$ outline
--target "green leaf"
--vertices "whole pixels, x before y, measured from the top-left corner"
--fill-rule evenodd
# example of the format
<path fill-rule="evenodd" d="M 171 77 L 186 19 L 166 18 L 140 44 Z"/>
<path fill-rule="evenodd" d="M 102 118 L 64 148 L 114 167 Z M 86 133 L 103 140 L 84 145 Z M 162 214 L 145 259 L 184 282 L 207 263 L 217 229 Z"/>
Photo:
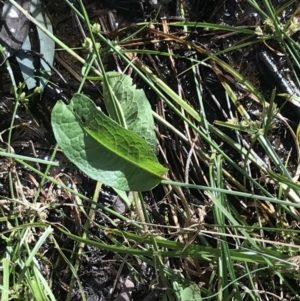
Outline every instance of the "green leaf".
<path fill-rule="evenodd" d="M 103 89 L 106 107 L 110 115 L 116 122 L 120 123 L 116 116 L 123 116 L 126 128 L 134 132 L 145 140 L 151 148 L 154 154 L 156 152 L 157 148 L 155 131 L 154 130 L 154 123 L 151 106 L 143 90 L 141 89 L 137 89 L 135 85 L 132 84 L 132 79 L 129 75 L 120 74 L 116 77 L 116 72 L 106 72 L 108 87 L 105 83 Z M 122 112 L 118 113 L 114 111 L 119 109 Z M 114 105 L 110 102 L 115 102 L 115 105 Z"/>
<path fill-rule="evenodd" d="M 68 158 L 73 163 L 90 177 L 105 184 L 118 189 L 123 190 L 143 191 L 151 189 L 161 181 L 161 177 L 167 170 L 160 164 L 150 148 L 144 140 L 134 133 L 125 129 L 113 121 L 107 116 L 97 109 L 94 103 L 86 96 L 79 94 L 75 94 L 68 106 L 59 101 L 55 106 L 52 112 L 52 125 L 55 137 L 58 143 Z"/>
<path fill-rule="evenodd" d="M 180 291 L 181 301 L 200 301 L 202 300 L 201 295 L 201 291 L 199 285 L 195 284 L 191 284 L 190 286 L 185 288 Z"/>

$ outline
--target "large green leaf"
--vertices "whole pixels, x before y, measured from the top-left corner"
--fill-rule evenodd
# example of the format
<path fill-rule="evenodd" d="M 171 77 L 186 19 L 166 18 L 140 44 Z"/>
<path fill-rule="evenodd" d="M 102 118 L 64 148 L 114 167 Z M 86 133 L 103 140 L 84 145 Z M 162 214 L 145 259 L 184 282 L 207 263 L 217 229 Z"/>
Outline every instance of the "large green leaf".
<path fill-rule="evenodd" d="M 103 90 L 106 107 L 111 117 L 117 122 L 118 122 L 117 116 L 123 116 L 126 128 L 134 132 L 145 140 L 151 148 L 155 154 L 157 149 L 156 136 L 154 129 L 154 123 L 151 106 L 143 90 L 141 89 L 137 89 L 135 85 L 132 84 L 132 79 L 130 76 L 123 74 L 117 74 L 120 76 L 116 76 L 116 72 L 106 72 L 107 80 L 107 84 L 104 82 Z M 121 110 L 120 114 L 117 114 L 116 110 Z"/>
<path fill-rule="evenodd" d="M 57 142 L 63 150 L 66 156 L 80 169 L 92 178 L 112 187 L 122 190 L 144 191 L 152 188 L 158 184 L 166 170 L 157 160 L 154 154 L 145 141 L 136 134 L 122 127 L 108 117 L 96 108 L 95 104 L 86 96 L 79 94 L 75 94 L 68 106 L 59 101 L 55 106 L 52 112 L 52 125 Z"/>
<path fill-rule="evenodd" d="M 183 301 L 200 301 L 202 300 L 201 295 L 201 290 L 199 286 L 200 285 L 195 284 L 191 284 L 190 286 L 185 288 L 181 290 L 180 294 L 181 298 L 180 300 Z"/>

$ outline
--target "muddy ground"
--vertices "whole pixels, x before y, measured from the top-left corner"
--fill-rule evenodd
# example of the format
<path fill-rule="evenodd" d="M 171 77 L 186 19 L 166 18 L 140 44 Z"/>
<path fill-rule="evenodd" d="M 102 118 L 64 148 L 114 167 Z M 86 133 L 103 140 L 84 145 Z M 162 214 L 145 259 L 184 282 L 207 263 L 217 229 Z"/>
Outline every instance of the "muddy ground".
<path fill-rule="evenodd" d="M 70 71 L 79 75 L 81 66 L 65 51 L 57 51 L 54 66 L 68 84 L 63 83 L 54 71 L 49 84 L 42 96 L 32 97 L 27 105 L 19 106 L 11 146 L 16 154 L 31 156 L 37 156 L 44 159 L 50 157 L 55 143 L 50 122 L 51 109 L 59 98 L 69 99 L 80 83 Z M 157 280 L 153 267 L 132 257 L 118 274 L 122 258 L 110 252 L 87 246 L 78 271 L 78 275 L 89 301 L 117 300 L 125 280 L 128 276 L 132 279 L 132 300 L 160 300 L 161 285 Z M 164 56 L 155 55 L 149 56 L 140 54 L 139 58 L 158 73 L 160 77 L 176 91 L 180 85 L 183 98 L 199 111 L 195 84 L 192 72 L 188 70 L 190 63 L 184 58 L 202 59 L 202 55 L 190 49 L 185 45 L 159 38 L 154 43 L 155 35 L 146 28 L 124 43 L 123 47 L 167 51 L 171 51 L 178 57 L 174 61 Z M 119 1 L 85 1 L 88 13 L 93 21 L 100 23 L 104 34 L 110 39 L 121 40 L 125 37 L 136 32 L 135 23 L 155 19 L 159 22 L 164 19 L 171 21 L 182 20 L 177 1 L 173 0 L 164 5 L 160 13 L 146 1 L 142 3 L 137 0 L 121 0 Z M 189 21 L 215 23 L 250 28 L 263 24 L 262 17 L 244 1 L 226 1 L 185 0 L 185 20 Z M 286 62 L 272 54 L 261 42 L 250 46 L 223 54 L 219 56 L 252 82 L 268 100 L 273 88 L 284 89 L 284 83 L 278 83 L 265 64 L 264 53 L 280 68 L 288 69 Z M 75 200 L 73 196 L 46 182 L 39 197 L 40 202 L 47 202 L 50 197 L 56 201 L 56 206 L 47 213 L 47 222 L 60 224 L 73 233 L 80 233 L 79 219 L 82 225 L 85 220 L 85 216 L 79 216 L 72 205 Z M 45 10 L 49 16 L 53 25 L 55 35 L 71 48 L 81 47 L 83 38 L 70 7 L 61 0 L 45 1 Z M 201 66 L 198 71 L 202 87 L 202 96 L 205 100 L 207 120 L 212 123 L 216 120 L 226 120 L 228 112 L 220 79 L 212 69 Z M 190 28 L 184 33 L 181 28 L 171 27 L 169 33 L 179 36 L 187 41 L 195 43 L 212 52 L 222 51 L 234 44 L 238 44 L 245 36 L 237 34 L 227 34 L 221 31 L 207 31 L 203 28 Z M 188 155 L 185 145 L 162 125 L 158 124 L 157 129 L 161 147 L 166 155 L 173 178 L 179 181 L 185 181 L 185 162 Z M 65 300 L 69 288 L 71 273 L 65 262 L 61 260 L 56 249 L 50 244 L 44 246 L 44 255 L 52 264 L 52 287 L 57 300 Z M 294 174 L 297 166 L 294 142 L 284 123 L 276 119 L 273 131 L 269 132 L 269 139 L 283 162 L 289 157 L 287 168 Z M 9 79 L 5 68 L 1 66 L 0 107 L 0 132 L 2 132 L 2 146 L 5 147 L 14 107 Z M 69 168 L 51 168 L 50 174 L 68 185 L 75 183 L 78 190 L 91 199 L 96 183 L 73 166 Z M 163 187 L 159 186 L 151 192 L 144 194 L 153 224 L 164 224 L 167 216 L 172 224 L 172 207 L 164 201 L 165 193 Z M 176 128 L 185 133 L 184 124 L 168 110 L 158 97 L 133 73 L 134 80 L 138 87 L 144 89 L 154 110 L 159 113 Z M 29 200 L 33 198 L 41 178 L 17 163 L 16 169 L 22 184 L 26 189 L 26 196 Z M 259 120 L 264 112 L 263 108 L 241 89 L 237 83 L 233 83 L 237 94 L 251 116 Z M 2 197 L 12 197 L 7 174 L 11 168 L 9 159 L 0 158 L 0 184 Z M 188 182 L 205 186 L 205 180 L 201 175 L 207 171 L 207 165 L 192 161 Z M 85 84 L 84 91 L 104 110 L 101 83 L 95 82 Z M 170 260 L 171 268 L 182 270 L 184 274 L 199 283 L 205 283 L 209 276 L 209 269 L 202 275 L 190 275 L 181 260 Z M 288 119 L 291 127 L 296 128 L 300 114 L 299 108 L 287 104 L 280 113 Z M 126 69 L 124 63 L 117 57 L 104 52 L 103 60 L 107 70 Z M 56 238 L 68 258 L 73 259 L 74 242 L 57 231 Z M 115 195 L 109 187 L 104 187 L 98 202 L 103 206 L 114 208 Z M 187 197 L 192 205 L 199 206 L 204 205 L 206 198 L 201 192 L 185 191 Z M 94 221 L 101 226 L 115 227 L 116 221 L 112 223 L 100 209 Z M 237 201 L 233 199 L 239 211 L 251 225 L 255 222 L 252 208 L 243 209 Z M 95 225 L 90 229 L 91 235 L 111 244 L 105 232 Z M 295 10 L 297 5 L 290 5 L 281 14 L 283 23 Z M 82 300 L 77 286 L 72 293 L 72 300 Z M 131 230 L 130 225 L 118 221 L 118 229 Z M 59 150 L 55 159 L 67 163 L 69 162 Z M 204 221 L 209 224 L 214 220 L 209 211 Z M 252 177 L 261 177 L 260 171 L 253 167 Z M 265 183 L 269 190 L 275 192 L 277 188 L 271 183 Z M 254 144 L 255 151 L 264 157 L 264 151 Z M 230 149 L 228 154 L 235 160 L 239 155 Z M 15 77 L 22 80 L 16 66 Z M 229 130 L 227 134 L 236 139 L 234 132 Z M 162 31 L 162 25 L 156 23 L 155 28 Z M 273 1 L 275 7 L 280 7 L 280 1 Z M 1 223 L 2 230 L 7 229 L 7 223 Z M 159 159 L 164 163 L 164 158 L 160 152 Z M 237 179 L 242 177 L 232 170 Z M 35 35 L 35 29 L 31 28 L 31 35 Z M 44 167 L 34 166 L 42 171 Z M 278 97 L 278 105 L 283 104 Z M 160 137 L 169 137 L 168 141 Z M 271 45 L 276 48 L 274 40 Z M 78 54 L 84 55 L 79 49 Z"/>

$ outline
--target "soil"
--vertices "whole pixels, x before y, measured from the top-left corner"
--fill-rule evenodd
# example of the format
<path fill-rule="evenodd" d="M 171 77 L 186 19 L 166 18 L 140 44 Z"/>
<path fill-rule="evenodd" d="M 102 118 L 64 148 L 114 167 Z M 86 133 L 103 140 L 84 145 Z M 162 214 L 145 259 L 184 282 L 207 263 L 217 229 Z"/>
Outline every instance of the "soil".
<path fill-rule="evenodd" d="M 88 301 L 100 301 L 160 300 L 160 295 L 163 289 L 152 266 L 133 257 L 127 258 L 127 262 L 123 267 L 123 258 L 111 252 L 97 249 L 91 246 L 85 246 L 84 253 L 78 270 L 78 274 Z M 55 144 L 50 121 L 51 110 L 57 100 L 63 98 L 67 102 L 79 86 L 79 82 L 72 74 L 70 70 L 80 75 L 81 67 L 70 55 L 63 51 L 57 51 L 53 74 L 42 96 L 31 97 L 29 102 L 18 107 L 10 146 L 15 154 L 34 156 L 44 159 L 51 157 Z M 172 51 L 177 57 L 175 61 L 165 56 L 154 55 L 150 56 L 140 54 L 139 58 L 154 71 L 169 85 L 176 91 L 182 93 L 182 97 L 200 112 L 197 96 L 197 86 L 187 58 L 203 59 L 203 55 L 197 53 L 185 45 L 173 41 L 168 42 L 161 38 L 154 44 L 155 34 L 146 28 L 121 45 L 129 49 L 136 47 L 160 51 Z M 101 28 L 107 38 L 120 40 L 138 31 L 135 23 L 147 20 L 180 20 L 180 16 L 177 1 L 172 0 L 165 4 L 159 13 L 147 1 L 131 0 L 107 1 L 84 1 L 92 22 L 101 22 Z M 232 66 L 256 86 L 266 99 L 270 99 L 273 87 L 284 90 L 284 84 L 261 62 L 258 54 L 265 50 L 269 59 L 280 69 L 288 69 L 288 64 L 284 59 L 276 57 L 262 42 L 251 46 L 220 54 L 220 58 Z M 245 1 L 217 1 L 184 0 L 185 21 L 205 22 L 252 28 L 258 25 L 262 26 L 263 18 Z M 55 202 L 55 206 L 48 211 L 45 217 L 48 223 L 58 223 L 72 233 L 79 235 L 86 218 L 75 209 L 76 198 L 47 181 L 43 184 L 39 199 L 40 203 Z M 212 123 L 217 120 L 225 122 L 230 113 L 224 95 L 224 90 L 215 71 L 203 66 L 198 69 L 207 120 Z M 55 35 L 71 48 L 81 48 L 83 39 L 70 7 L 61 0 L 54 0 L 43 3 L 53 25 Z M 166 157 L 159 153 L 160 162 L 167 163 L 174 180 L 185 182 L 185 163 L 189 154 L 187 146 L 162 125 L 157 123 L 157 129 L 160 146 Z M 221 31 L 211 31 L 196 27 L 184 34 L 182 28 L 170 27 L 169 32 L 215 53 L 224 51 L 229 47 L 243 42 L 244 34 L 228 34 Z M 287 163 L 287 168 L 292 174 L 296 173 L 298 163 L 294 141 L 284 120 L 274 119 L 273 131 L 268 131 L 268 137 L 280 160 Z M 12 161 L 0 156 L 0 185 L 2 198 L 11 198 L 8 173 L 13 167 L 18 175 L 22 185 L 26 188 L 26 197 L 30 202 L 34 199 L 41 177 L 20 164 L 12 165 Z M 114 208 L 116 195 L 110 188 L 104 186 L 98 201 L 101 207 L 95 217 L 95 223 L 90 229 L 90 236 L 111 244 L 109 236 L 99 226 L 129 230 L 131 226 L 115 219 L 105 211 L 105 207 Z M 87 197 L 92 198 L 96 183 L 71 165 L 62 152 L 58 151 L 54 158 L 67 166 L 52 168 L 48 173 L 67 185 L 71 185 Z M 58 300 L 65 300 L 70 288 L 71 272 L 52 243 L 44 246 L 44 255 L 51 264 L 53 293 Z M 12 97 L 10 80 L 3 65 L 0 70 L 1 81 L 0 92 L 0 119 L 1 147 L 7 148 L 8 132 L 13 117 L 15 104 Z M 147 208 L 150 212 L 151 222 L 158 225 L 164 225 L 167 217 L 173 225 L 172 207 L 165 199 L 165 190 L 159 186 L 152 191 L 144 194 Z M 132 75 L 137 86 L 144 89 L 153 109 L 179 130 L 185 133 L 185 126 L 133 72 Z M 249 114 L 260 123 L 267 111 L 234 82 L 231 84 Z M 192 158 L 188 182 L 206 186 L 207 164 Z M 197 282 L 207 283 L 210 273 L 207 263 L 201 263 L 207 272 L 202 275 L 189 275 L 183 260 L 171 260 L 171 268 L 181 270 L 186 275 Z M 76 253 L 74 242 L 57 230 L 54 236 L 67 257 L 73 262 Z M 85 84 L 83 92 L 89 96 L 105 111 L 103 104 L 101 82 L 94 82 Z M 282 107 L 281 114 L 289 120 L 288 124 L 295 129 L 300 115 L 299 108 L 289 104 Z M 207 204 L 207 199 L 200 191 L 184 191 L 191 205 L 198 209 Z M 106 53 L 104 48 L 104 62 L 107 70 L 125 70 L 125 64 L 116 57 Z M 236 199 L 232 198 L 237 210 L 243 215 L 249 224 L 255 224 L 254 208 L 250 206 L 244 208 Z M 283 24 L 296 9 L 296 3 L 286 7 L 281 14 Z M 240 160 L 240 155 L 224 145 L 223 149 L 235 161 Z M 264 150 L 257 143 L 253 143 L 253 150 L 266 161 Z M 126 287 L 133 290 L 131 298 L 117 299 Z M 71 300 L 82 300 L 79 286 L 71 292 Z M 13 56 L 10 60 L 15 67 L 14 72 L 17 82 L 22 80 Z M 263 177 L 257 167 L 251 167 L 252 178 Z M 273 183 L 264 183 L 270 192 L 275 193 L 279 190 Z M 213 222 L 213 217 L 209 209 L 204 221 L 208 224 Z M 225 166 L 239 180 L 243 181 L 241 176 L 229 166 Z M 237 139 L 233 130 L 224 131 L 233 139 Z M 251 144 L 254 138 L 246 134 L 244 138 Z M 221 70 L 223 76 L 230 83 L 231 77 Z M 280 98 L 274 99 L 279 107 L 284 103 Z M 209 148 L 204 141 L 197 141 L 205 149 Z M 274 6 L 279 8 L 282 4 L 278 1 L 274 0 Z M 7 229 L 6 223 L 0 223 L 2 231 Z M 276 42 L 271 40 L 272 48 L 278 49 Z M 158 23 L 154 27 L 162 31 L 162 25 Z M 43 173 L 43 166 L 33 166 Z M 67 85 L 62 82 L 61 76 L 67 81 Z M 270 218 L 269 225 L 276 222 Z M 34 27 L 30 32 L 34 36 Z M 84 56 L 83 52 L 78 50 L 79 54 Z M 300 38 L 294 34 L 293 39 Z M 160 232 L 165 231 L 157 226 Z M 288 75 L 292 81 L 293 75 Z"/>

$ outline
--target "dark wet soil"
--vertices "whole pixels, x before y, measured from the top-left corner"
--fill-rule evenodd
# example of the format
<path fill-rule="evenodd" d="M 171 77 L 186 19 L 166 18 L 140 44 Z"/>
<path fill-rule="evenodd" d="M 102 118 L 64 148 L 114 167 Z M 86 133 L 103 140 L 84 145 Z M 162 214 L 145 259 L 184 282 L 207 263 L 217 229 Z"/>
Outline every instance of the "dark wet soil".
<path fill-rule="evenodd" d="M 50 118 L 51 110 L 57 100 L 63 97 L 67 101 L 76 90 L 79 83 L 70 73 L 70 69 L 80 74 L 81 66 L 62 50 L 57 53 L 60 60 L 68 64 L 69 69 L 62 65 L 56 56 L 55 67 L 68 84 L 64 84 L 54 71 L 50 81 L 58 85 L 49 84 L 41 97 L 32 97 L 26 105 L 19 106 L 11 143 L 14 152 L 21 155 L 34 156 L 44 159 L 50 158 L 55 142 L 51 129 Z M 132 257 L 128 258 L 119 275 L 119 269 L 123 262 L 123 258 L 112 253 L 89 246 L 85 246 L 78 273 L 83 288 L 89 301 L 103 300 L 115 300 L 122 289 L 122 282 L 128 277 L 135 282 L 131 300 L 160 300 L 160 285 L 157 281 L 153 267 Z M 156 18 L 175 21 L 181 18 L 176 0 L 169 1 L 159 13 L 146 1 L 142 3 L 137 0 L 120 0 L 118 1 L 85 1 L 88 13 L 95 22 L 102 22 L 102 29 L 108 38 L 121 40 L 137 30 L 135 23 Z M 151 56 L 141 55 L 140 59 L 159 73 L 160 77 L 176 91 L 181 87 L 183 98 L 199 111 L 200 110 L 196 92 L 197 88 L 192 71 L 186 71 L 191 63 L 184 58 L 204 59 L 203 55 L 197 53 L 183 44 L 163 41 L 156 43 L 150 42 L 154 34 L 146 28 L 132 38 L 142 48 L 167 52 L 170 48 L 177 57 L 174 61 L 164 56 L 155 55 Z M 289 65 L 284 59 L 276 57 L 262 42 L 240 49 L 222 53 L 219 57 L 233 67 L 255 85 L 268 100 L 274 87 L 285 93 L 285 83 L 265 65 L 263 53 L 280 69 L 285 69 L 288 74 Z M 185 0 L 185 19 L 189 21 L 214 23 L 249 28 L 262 25 L 263 19 L 246 1 L 212 1 L 189 0 Z M 39 197 L 40 202 L 48 202 L 55 199 L 55 207 L 48 210 L 46 220 L 50 223 L 59 223 L 71 232 L 80 235 L 86 217 L 78 213 L 72 205 L 76 202 L 75 197 L 46 181 Z M 201 84 L 207 120 L 212 123 L 216 120 L 226 121 L 230 114 L 219 78 L 213 69 L 202 66 L 197 71 Z M 170 27 L 170 33 L 182 37 L 214 53 L 221 52 L 232 46 L 256 39 L 242 34 L 229 34 L 223 31 L 211 31 L 204 28 L 189 28 L 188 33 L 182 32 L 182 28 Z M 83 38 L 70 9 L 62 0 L 44 2 L 53 25 L 55 35 L 70 47 L 81 47 Z M 164 139 L 159 142 L 166 155 L 174 179 L 185 182 L 185 165 L 177 163 L 187 161 L 188 151 L 186 145 L 159 123 L 157 127 L 161 137 L 169 137 L 170 143 Z M 283 163 L 289 157 L 287 168 L 293 174 L 296 169 L 298 159 L 295 154 L 295 146 L 289 130 L 281 120 L 276 119 L 268 137 Z M 58 300 L 65 300 L 68 293 L 72 273 L 61 259 L 55 247 L 50 244 L 44 246 L 44 255 L 53 264 L 52 271 L 53 291 Z M 0 70 L 1 81 L 0 92 L 0 132 L 2 132 L 2 147 L 6 148 L 8 133 L 15 105 L 12 98 L 10 82 L 4 66 Z M 75 185 L 76 189 L 87 197 L 92 198 L 96 183 L 70 165 L 66 167 L 51 168 L 50 174 L 67 185 Z M 170 204 L 162 201 L 166 195 L 161 186 L 144 195 L 153 224 L 165 224 L 166 216 L 173 224 Z M 99 226 L 130 230 L 130 226 L 99 209 L 95 217 L 95 226 L 90 227 L 90 236 L 111 244 L 111 240 Z M 139 87 L 144 89 L 155 111 L 164 114 L 164 118 L 180 131 L 185 132 L 184 124 L 162 104 L 160 99 L 133 73 L 133 78 Z M 264 113 L 264 108 L 254 100 L 225 72 L 221 70 L 223 76 L 231 85 L 240 98 L 241 102 L 253 119 L 260 121 Z M 18 163 L 15 167 L 23 186 L 27 188 L 26 198 L 31 201 L 37 188 L 36 183 L 41 183 L 41 177 Z M 1 157 L 0 162 L 0 176 L 1 197 L 11 197 L 9 185 L 8 173 L 11 168 L 9 159 Z M 204 186 L 206 182 L 201 175 L 206 173 L 208 169 L 207 165 L 192 158 L 189 182 Z M 74 242 L 64 236 L 61 232 L 57 231 L 55 238 L 69 259 L 73 260 L 76 255 Z M 101 83 L 86 83 L 83 92 L 92 97 L 98 105 L 102 106 Z M 289 119 L 289 123 L 294 129 L 298 123 L 299 108 L 289 104 L 280 111 L 283 116 Z M 104 187 L 98 201 L 103 207 L 113 208 L 115 195 L 111 189 Z M 108 70 L 125 69 L 124 63 L 114 56 L 104 53 L 104 62 Z M 185 191 L 188 200 L 196 207 L 205 204 L 205 197 L 201 192 Z M 253 213 L 251 208 L 243 209 L 234 198 L 237 208 L 250 224 L 257 222 L 251 220 Z M 285 8 L 281 15 L 283 24 L 296 9 L 296 3 Z M 241 156 L 225 145 L 223 149 L 235 161 Z M 71 300 L 82 300 L 78 286 L 71 294 Z M 171 264 L 173 269 L 180 269 L 184 266 L 181 260 L 172 260 Z M 65 164 L 70 163 L 59 150 L 55 158 Z M 257 154 L 264 158 L 264 150 L 254 142 L 253 147 Z M 252 178 L 262 177 L 257 167 L 252 167 Z M 205 281 L 209 275 L 194 276 L 196 282 Z M 214 219 L 209 211 L 204 222 L 210 223 Z M 269 190 L 276 193 L 278 188 L 271 184 L 266 184 Z M 229 166 L 226 167 L 241 181 L 240 175 Z M 225 133 L 236 140 L 235 132 L 229 130 Z M 272 40 L 270 44 L 275 49 L 279 49 L 278 43 Z M 274 6 L 280 9 L 282 2 L 274 0 Z M 133 48 L 128 40 L 123 47 Z M 244 139 L 251 143 L 251 137 L 245 135 Z M 280 107 L 283 102 L 277 97 L 276 101 Z M 155 28 L 162 30 L 162 26 L 156 23 Z M 43 172 L 43 167 L 35 165 L 37 169 Z M 21 80 L 17 69 L 14 75 Z M 5 230 L 6 226 L 1 223 L 1 229 Z M 204 150 L 208 146 L 202 141 Z M 160 155 L 160 160 L 165 163 L 164 158 Z M 294 76 L 288 75 L 291 82 Z M 109 20 L 113 16 L 115 21 Z"/>

